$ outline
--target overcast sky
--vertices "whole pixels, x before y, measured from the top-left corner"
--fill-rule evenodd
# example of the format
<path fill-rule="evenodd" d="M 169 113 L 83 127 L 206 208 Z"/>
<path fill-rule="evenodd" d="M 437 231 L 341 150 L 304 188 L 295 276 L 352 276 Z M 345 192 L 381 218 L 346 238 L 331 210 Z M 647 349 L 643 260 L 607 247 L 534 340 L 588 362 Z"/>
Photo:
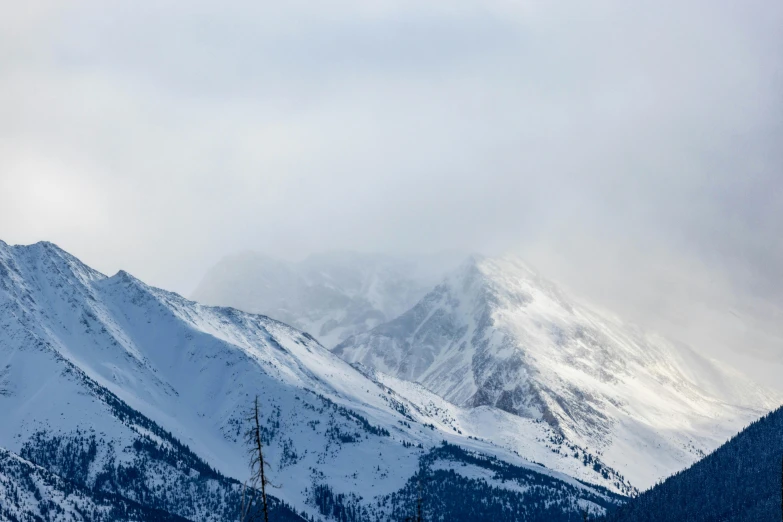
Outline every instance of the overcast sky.
<path fill-rule="evenodd" d="M 411 253 L 455 249 L 487 253 L 521 252 L 542 270 L 602 302 L 653 326 L 680 328 L 684 338 L 706 345 L 715 340 L 783 358 L 783 224 L 783 8 L 780 0 L 484 1 L 190 1 L 108 2 L 32 0 L 6 4 L 0 22 L 0 238 L 12 244 L 51 240 L 107 274 L 122 268 L 153 284 L 189 295 L 207 268 L 225 255 L 251 249 L 294 260 L 314 251 L 337 249 Z"/>

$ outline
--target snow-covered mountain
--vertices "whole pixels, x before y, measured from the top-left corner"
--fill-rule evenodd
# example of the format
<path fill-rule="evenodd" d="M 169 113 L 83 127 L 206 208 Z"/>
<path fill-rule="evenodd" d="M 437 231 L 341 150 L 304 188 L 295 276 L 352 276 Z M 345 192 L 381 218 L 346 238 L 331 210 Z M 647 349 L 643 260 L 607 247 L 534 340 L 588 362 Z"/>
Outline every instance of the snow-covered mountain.
<path fill-rule="evenodd" d="M 781 398 L 757 386 L 735 372 L 701 356 L 687 347 L 642 331 L 593 306 L 574 299 L 515 257 L 491 259 L 474 256 L 404 314 L 370 331 L 347 339 L 332 350 L 346 360 L 394 378 L 397 391 L 409 388 L 399 383 L 409 381 L 463 409 L 484 411 L 489 407 L 548 425 L 568 442 L 591 450 L 609 466 L 622 472 L 636 487 L 644 487 L 688 465 L 733 435 L 751 420 L 779 405 Z"/>
<path fill-rule="evenodd" d="M 280 486 L 272 492 L 284 503 L 313 520 L 402 520 L 411 513 L 420 477 L 428 499 L 427 509 L 437 509 L 451 520 L 483 520 L 460 503 L 483 506 L 488 516 L 516 520 L 564 520 L 584 509 L 598 514 L 624 500 L 619 494 L 634 491 L 622 477 L 595 454 L 563 441 L 550 426 L 493 409 L 464 411 L 404 383 L 353 368 L 319 344 L 312 336 L 269 318 L 232 309 L 205 306 L 148 286 L 124 272 L 106 277 L 50 243 L 14 247 L 0 243 L 0 447 L 88 491 L 112 495 L 191 520 L 235 520 L 240 484 L 247 472 L 241 437 L 248 405 L 256 394 L 261 398 L 266 454 L 274 482 Z M 484 424 L 494 418 L 507 429 L 489 434 Z M 520 434 L 505 441 L 516 428 Z"/>
<path fill-rule="evenodd" d="M 233 307 L 247 312 L 263 314 L 310 333 L 325 346 L 331 347 L 353 334 L 361 333 L 396 317 L 411 307 L 461 261 L 464 256 L 448 253 L 418 257 L 414 261 L 377 254 L 364 254 L 352 252 L 330 252 L 312 255 L 299 262 L 286 262 L 255 253 L 246 253 L 225 258 L 208 272 L 192 296 L 197 301 L 207 304 Z"/>

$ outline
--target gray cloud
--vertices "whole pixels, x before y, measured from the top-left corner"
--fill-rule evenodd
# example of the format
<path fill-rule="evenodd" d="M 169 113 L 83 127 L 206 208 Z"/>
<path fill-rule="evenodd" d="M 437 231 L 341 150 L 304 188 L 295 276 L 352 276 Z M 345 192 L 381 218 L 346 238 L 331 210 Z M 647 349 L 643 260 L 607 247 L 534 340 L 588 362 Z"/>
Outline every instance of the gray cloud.
<path fill-rule="evenodd" d="M 302 2 L 137 2 L 121 6 L 89 1 L 32 3 L 7 8 L 0 30 L 0 235 L 9 242 L 55 241 L 107 273 L 122 267 L 153 283 L 188 294 L 208 266 L 227 253 L 250 249 L 296 258 L 312 251 L 338 248 L 406 252 L 464 249 L 493 253 L 518 250 L 557 277 L 631 315 L 705 344 L 704 330 L 731 311 L 745 321 L 730 344 L 743 347 L 743 331 L 759 332 L 751 344 L 781 355 L 778 309 L 783 305 L 783 34 L 783 6 L 773 1 L 591 2 L 518 3 L 458 1 L 441 5 L 416 2 L 357 2 L 345 0 L 321 5 Z"/>

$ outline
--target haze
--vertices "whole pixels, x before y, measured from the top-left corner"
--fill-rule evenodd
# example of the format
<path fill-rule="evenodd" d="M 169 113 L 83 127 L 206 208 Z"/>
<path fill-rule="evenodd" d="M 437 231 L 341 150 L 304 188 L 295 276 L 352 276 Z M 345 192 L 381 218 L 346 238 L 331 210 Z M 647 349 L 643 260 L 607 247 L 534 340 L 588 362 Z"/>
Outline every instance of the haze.
<path fill-rule="evenodd" d="M 774 364 L 783 354 L 783 5 L 773 1 L 506 2 L 345 2 L 288 2 L 31 2 L 5 5 L 0 28 L 0 238 L 12 244 L 51 240 L 106 274 L 123 268 L 150 283 L 188 295 L 208 268 L 225 255 L 249 249 L 294 260 L 316 251 L 342 249 L 410 255 L 445 250 L 520 253 L 546 274 L 615 311 L 775 381 Z"/>

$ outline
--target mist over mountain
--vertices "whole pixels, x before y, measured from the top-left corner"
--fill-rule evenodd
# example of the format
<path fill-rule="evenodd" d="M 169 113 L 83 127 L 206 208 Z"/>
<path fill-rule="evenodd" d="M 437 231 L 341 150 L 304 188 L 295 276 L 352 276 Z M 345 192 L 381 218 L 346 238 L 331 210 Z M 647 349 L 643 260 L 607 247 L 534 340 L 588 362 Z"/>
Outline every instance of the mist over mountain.
<path fill-rule="evenodd" d="M 193 294 L 193 299 L 208 304 L 230 306 L 249 312 L 264 314 L 306 331 L 314 336 L 325 346 L 331 347 L 353 334 L 361 333 L 396 317 L 411 307 L 451 269 L 457 266 L 464 256 L 458 253 L 450 253 L 404 258 L 378 254 L 364 254 L 346 251 L 314 254 L 299 262 L 287 262 L 250 252 L 226 258 L 209 270 Z"/>
<path fill-rule="evenodd" d="M 520 437 L 501 435 L 518 419 L 517 431 L 529 433 L 525 420 L 547 426 L 563 444 L 590 449 L 589 454 L 600 459 L 601 465 L 616 470 L 635 487 L 643 488 L 703 457 L 748 423 L 780 404 L 781 396 L 719 362 L 707 358 L 685 344 L 645 330 L 585 300 L 571 296 L 514 255 L 491 259 L 480 255 L 465 256 L 456 267 L 443 266 L 442 274 L 425 293 L 420 289 L 399 300 L 399 289 L 412 286 L 377 282 L 416 280 L 415 264 L 395 264 L 396 271 L 367 270 L 387 258 L 344 254 L 312 256 L 302 263 L 310 269 L 308 280 L 299 266 L 249 254 L 220 264 L 210 272 L 201 288 L 208 288 L 218 303 L 265 311 L 299 325 L 311 320 L 310 332 L 317 336 L 348 317 L 352 328 L 339 328 L 339 338 L 356 331 L 333 348 L 334 353 L 397 390 L 431 406 L 431 411 L 452 412 L 442 418 L 460 418 L 474 429 L 485 408 L 507 415 L 481 432 L 495 440 L 504 437 L 520 449 Z M 372 313 L 372 320 L 354 320 L 366 316 L 345 314 L 357 302 L 377 311 L 393 300 L 397 306 L 387 308 L 388 314 Z M 317 322 L 307 315 L 309 303 L 316 302 Z M 341 298 L 316 300 L 307 296 L 327 294 Z M 290 288 L 299 288 L 299 301 L 292 298 Z M 395 312 L 399 315 L 384 322 L 380 318 Z"/>

